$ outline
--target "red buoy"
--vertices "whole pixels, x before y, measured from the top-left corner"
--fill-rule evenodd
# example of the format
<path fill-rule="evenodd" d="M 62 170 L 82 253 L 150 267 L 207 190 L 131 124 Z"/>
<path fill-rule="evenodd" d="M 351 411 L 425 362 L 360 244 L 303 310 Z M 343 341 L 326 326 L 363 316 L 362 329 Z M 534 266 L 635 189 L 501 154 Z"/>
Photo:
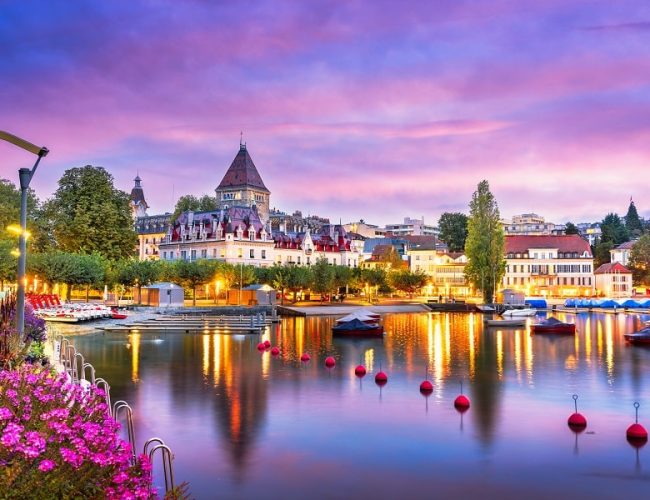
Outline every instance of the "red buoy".
<path fill-rule="evenodd" d="M 461 394 L 455 399 L 454 404 L 455 408 L 460 411 L 466 411 L 470 406 L 470 401 L 465 395 Z"/>
<path fill-rule="evenodd" d="M 280 351 L 280 349 L 276 346 L 275 346 L 271 348 L 271 353 L 274 357 L 275 356 L 279 355 Z"/>
<path fill-rule="evenodd" d="M 257 344 L 257 349 L 260 351 L 264 351 L 266 349 L 266 345 L 262 342 Z"/>
<path fill-rule="evenodd" d="M 303 362 L 307 362 L 311 359 L 309 354 L 307 353 L 303 353 L 300 358 L 301 361 Z"/>
<path fill-rule="evenodd" d="M 335 358 L 330 356 L 325 359 L 325 366 L 329 368 L 334 367 L 336 364 L 336 362 Z"/>
<path fill-rule="evenodd" d="M 365 366 L 361 365 L 357 365 L 354 371 L 354 372 L 357 377 L 361 377 L 365 376 L 366 372 L 366 370 Z"/>
<path fill-rule="evenodd" d="M 424 380 L 420 385 L 420 392 L 425 395 L 430 395 L 433 391 L 433 384 L 428 380 Z"/>
<path fill-rule="evenodd" d="M 460 383 L 461 393 L 454 401 L 454 406 L 456 410 L 462 413 L 468 410 L 470 406 L 470 401 L 463 393 L 463 385 L 461 379 Z"/>
<path fill-rule="evenodd" d="M 634 446 L 639 447 L 644 446 L 648 439 L 648 432 L 642 425 L 638 423 L 638 413 L 639 403 L 635 402 L 634 404 L 636 415 L 635 423 L 629 426 L 626 432 L 627 441 Z"/>
<path fill-rule="evenodd" d="M 270 348 L 271 347 L 271 343 L 268 339 L 264 341 L 264 344 L 266 348 Z"/>
<path fill-rule="evenodd" d="M 383 371 L 379 371 L 375 376 L 375 380 L 376 384 L 382 386 L 386 384 L 388 380 L 387 374 Z"/>
<path fill-rule="evenodd" d="M 574 394 L 572 397 L 574 401 L 575 408 L 575 412 L 568 418 L 568 426 L 575 432 L 582 432 L 587 426 L 587 421 L 585 417 L 577 411 L 577 403 L 578 395 Z"/>

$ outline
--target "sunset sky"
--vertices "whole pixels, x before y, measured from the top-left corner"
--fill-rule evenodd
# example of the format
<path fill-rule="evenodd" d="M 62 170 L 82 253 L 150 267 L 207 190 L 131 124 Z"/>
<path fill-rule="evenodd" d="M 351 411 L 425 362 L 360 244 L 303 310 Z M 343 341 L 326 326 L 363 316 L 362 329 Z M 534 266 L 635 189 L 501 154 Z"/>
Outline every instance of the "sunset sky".
<path fill-rule="evenodd" d="M 9 0 L 0 3 L 0 128 L 50 149 L 32 184 L 40 198 L 50 197 L 65 169 L 90 163 L 110 170 L 119 188 L 130 191 L 137 171 L 142 179 L 151 214 L 173 210 L 173 195 L 213 193 L 238 149 L 241 130 L 253 159 L 271 193 L 271 205 L 289 212 L 297 210 L 345 221 L 362 219 L 382 225 L 410 216 L 435 222 L 443 211 L 465 211 L 478 181 L 488 179 L 504 217 L 532 210 L 555 222 L 601 220 L 609 210 L 624 215 L 632 195 L 641 214 L 650 217 L 650 2 L 545 0 L 356 1 L 50 1 Z M 0 142 L 0 175 L 17 183 L 17 169 L 34 163 L 30 154 Z"/>

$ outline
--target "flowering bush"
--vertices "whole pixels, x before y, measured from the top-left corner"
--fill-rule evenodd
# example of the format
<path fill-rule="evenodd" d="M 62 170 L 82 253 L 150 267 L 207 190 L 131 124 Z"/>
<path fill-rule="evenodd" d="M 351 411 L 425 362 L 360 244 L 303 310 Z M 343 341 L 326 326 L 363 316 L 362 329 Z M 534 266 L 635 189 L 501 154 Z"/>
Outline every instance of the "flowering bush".
<path fill-rule="evenodd" d="M 41 367 L 26 364 L 13 371 L 0 371 L 0 491 L 9 498 L 32 498 L 36 493 L 39 498 L 91 497 L 96 498 L 155 498 L 156 494 L 151 485 L 151 466 L 146 456 L 141 455 L 132 466 L 130 445 L 118 437 L 119 425 L 110 416 L 103 392 L 93 386 L 88 393 L 79 386 L 68 383 L 63 375 L 56 376 Z"/>
<path fill-rule="evenodd" d="M 46 328 L 45 321 L 34 314 L 32 307 L 26 304 L 25 309 L 24 334 L 22 340 L 15 329 L 16 307 L 16 298 L 11 295 L 0 301 L 0 368 L 9 368 L 17 366 L 26 360 L 32 363 L 38 362 L 46 365 L 48 361 L 44 353 L 44 343 L 46 339 Z"/>

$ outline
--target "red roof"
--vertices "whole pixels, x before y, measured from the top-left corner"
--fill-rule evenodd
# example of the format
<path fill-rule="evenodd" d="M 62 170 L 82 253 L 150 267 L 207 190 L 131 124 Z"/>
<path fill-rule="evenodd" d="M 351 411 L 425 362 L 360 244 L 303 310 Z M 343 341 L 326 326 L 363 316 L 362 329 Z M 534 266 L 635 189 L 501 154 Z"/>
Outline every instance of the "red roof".
<path fill-rule="evenodd" d="M 594 272 L 594 274 L 629 274 L 633 273 L 619 262 L 613 263 L 607 263 L 603 264 L 597 268 Z"/>
<path fill-rule="evenodd" d="M 261 177 L 248 153 L 245 145 L 241 145 L 240 149 L 223 178 L 217 189 L 250 186 L 269 193 L 262 180 Z"/>
<path fill-rule="evenodd" d="M 531 249 L 556 249 L 560 252 L 564 253 L 571 252 L 576 252 L 581 255 L 586 252 L 591 257 L 591 249 L 588 242 L 578 235 L 510 235 L 505 237 L 505 253 L 525 253 Z"/>
<path fill-rule="evenodd" d="M 633 240 L 631 241 L 625 242 L 615 247 L 615 250 L 622 250 L 631 249 L 638 240 Z"/>

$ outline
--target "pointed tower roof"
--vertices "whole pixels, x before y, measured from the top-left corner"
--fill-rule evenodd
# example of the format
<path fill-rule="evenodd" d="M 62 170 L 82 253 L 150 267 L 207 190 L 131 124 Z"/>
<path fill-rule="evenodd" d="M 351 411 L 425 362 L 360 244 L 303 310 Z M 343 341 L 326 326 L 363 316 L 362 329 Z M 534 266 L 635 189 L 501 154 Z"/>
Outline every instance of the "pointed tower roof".
<path fill-rule="evenodd" d="M 134 188 L 133 186 L 130 197 L 132 203 L 135 204 L 141 203 L 148 208 L 148 206 L 145 200 L 143 189 L 141 185 L 141 180 L 138 174 L 134 180 L 135 182 Z"/>
<path fill-rule="evenodd" d="M 238 187 L 250 187 L 270 193 L 264 184 L 261 177 L 254 164 L 248 152 L 245 144 L 240 144 L 240 149 L 216 190 Z"/>

